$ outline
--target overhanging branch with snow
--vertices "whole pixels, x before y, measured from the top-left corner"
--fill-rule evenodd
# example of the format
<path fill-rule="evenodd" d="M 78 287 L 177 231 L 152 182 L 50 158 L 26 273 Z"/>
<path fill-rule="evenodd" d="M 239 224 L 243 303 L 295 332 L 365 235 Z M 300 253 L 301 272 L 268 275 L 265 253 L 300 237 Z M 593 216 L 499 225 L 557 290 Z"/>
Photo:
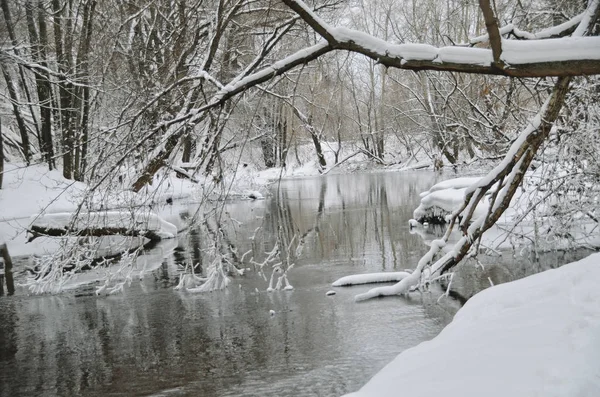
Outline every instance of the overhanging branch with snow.
<path fill-rule="evenodd" d="M 501 39 L 499 30 L 493 14 L 486 16 L 486 25 L 489 17 L 494 37 L 487 36 L 492 44 L 492 49 L 478 48 L 465 45 L 438 47 L 425 44 L 415 44 L 411 43 L 397 44 L 387 42 L 366 33 L 342 27 L 332 27 L 319 18 L 301 0 L 281 0 L 293 10 L 310 26 L 326 40 L 332 49 L 345 50 L 362 54 L 388 67 L 417 71 L 429 70 L 523 77 L 572 76 L 600 74 L 600 37 L 568 37 L 544 40 L 511 40 Z"/>

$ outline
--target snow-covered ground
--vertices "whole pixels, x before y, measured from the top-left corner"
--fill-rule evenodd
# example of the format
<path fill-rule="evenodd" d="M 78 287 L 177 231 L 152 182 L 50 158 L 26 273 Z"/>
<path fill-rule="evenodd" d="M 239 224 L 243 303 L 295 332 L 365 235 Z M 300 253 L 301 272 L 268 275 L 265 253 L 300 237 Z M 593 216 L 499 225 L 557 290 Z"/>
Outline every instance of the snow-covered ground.
<path fill-rule="evenodd" d="M 130 225 L 141 229 L 154 231 L 163 238 L 173 237 L 181 225 L 174 225 L 149 209 L 147 200 L 141 195 L 130 192 L 117 190 L 110 192 L 99 189 L 93 193 L 89 192 L 88 186 L 84 183 L 66 180 L 58 170 L 49 171 L 45 165 L 34 165 L 27 167 L 13 163 L 6 163 L 5 167 L 3 187 L 0 191 L 0 242 L 7 243 L 11 256 L 42 255 L 52 253 L 58 249 L 61 238 L 53 237 L 40 237 L 28 243 L 27 229 L 33 224 L 43 227 L 63 228 L 72 222 L 72 214 L 79 211 L 80 215 L 75 225 L 83 228 L 83 223 L 93 223 L 97 226 L 110 227 L 126 227 Z M 164 202 L 164 196 L 184 192 L 188 198 L 194 190 L 173 177 L 173 182 L 154 185 L 155 197 Z M 113 208 L 119 211 L 106 211 Z M 132 218 L 128 223 L 125 218 Z"/>
<path fill-rule="evenodd" d="M 419 397 L 520 396 L 527 397 L 540 396 L 583 397 L 600 396 L 600 291 L 596 283 L 600 278 L 600 254 L 593 254 L 586 259 L 516 281 L 486 289 L 469 300 L 452 321 L 436 338 L 405 351 L 373 377 L 362 389 L 346 397 L 369 397 L 404 396 Z"/>

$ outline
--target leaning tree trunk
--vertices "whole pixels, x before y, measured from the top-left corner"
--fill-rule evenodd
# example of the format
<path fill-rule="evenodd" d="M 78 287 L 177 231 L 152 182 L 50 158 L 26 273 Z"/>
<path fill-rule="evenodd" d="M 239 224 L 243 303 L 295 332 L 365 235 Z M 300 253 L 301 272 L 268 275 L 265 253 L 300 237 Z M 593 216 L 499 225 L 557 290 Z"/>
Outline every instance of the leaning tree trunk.
<path fill-rule="evenodd" d="M 456 212 L 445 235 L 447 237 L 461 216 L 460 227 L 464 236 L 459 242 L 451 255 L 446 255 L 436 267 L 441 272 L 449 270 L 467 256 L 473 244 L 481 238 L 484 232 L 493 226 L 508 207 L 517 189 L 521 184 L 525 174 L 543 142 L 547 139 L 563 105 L 568 92 L 571 77 L 560 77 L 557 82 L 546 106 L 540 112 L 540 120 L 536 127 L 531 129 L 526 138 L 517 146 L 515 144 L 503 163 L 490 173 L 491 178 L 483 178 L 486 183 L 467 194 L 461 210 Z M 498 182 L 498 187 L 492 194 L 490 209 L 483 221 L 475 220 L 476 227 L 470 226 L 477 204 Z M 505 190 L 501 192 L 503 185 Z"/>

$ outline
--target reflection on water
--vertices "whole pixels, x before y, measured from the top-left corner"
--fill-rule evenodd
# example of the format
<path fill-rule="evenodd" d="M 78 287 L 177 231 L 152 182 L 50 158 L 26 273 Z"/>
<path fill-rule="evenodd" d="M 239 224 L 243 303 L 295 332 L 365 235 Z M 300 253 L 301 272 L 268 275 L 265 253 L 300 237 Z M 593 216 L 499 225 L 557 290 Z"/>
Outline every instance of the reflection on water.
<path fill-rule="evenodd" d="M 86 395 L 90 396 L 135 395 L 254 396 L 333 396 L 356 390 L 398 353 L 436 335 L 452 315 L 429 302 L 429 295 L 377 300 L 356 304 L 352 296 L 367 291 L 368 285 L 339 290 L 336 296 L 325 296 L 333 280 L 350 273 L 411 268 L 426 249 L 419 236 L 409 234 L 407 224 L 418 201 L 418 193 L 435 182 L 433 173 L 391 173 L 387 174 L 334 176 L 287 181 L 273 187 L 273 196 L 265 201 L 229 203 L 214 230 L 226 237 L 239 256 L 248 251 L 244 263 L 249 269 L 243 277 L 235 277 L 226 291 L 201 294 L 183 293 L 173 290 L 185 264 L 197 264 L 199 273 L 204 263 L 209 238 L 197 227 L 178 238 L 178 247 L 164 258 L 154 255 L 156 270 L 118 296 L 94 297 L 81 290 L 71 296 L 49 297 L 26 297 L 21 290 L 13 297 L 0 299 L 0 396 Z M 264 260 L 277 244 L 277 258 L 295 289 L 266 293 L 270 273 L 250 265 Z"/>

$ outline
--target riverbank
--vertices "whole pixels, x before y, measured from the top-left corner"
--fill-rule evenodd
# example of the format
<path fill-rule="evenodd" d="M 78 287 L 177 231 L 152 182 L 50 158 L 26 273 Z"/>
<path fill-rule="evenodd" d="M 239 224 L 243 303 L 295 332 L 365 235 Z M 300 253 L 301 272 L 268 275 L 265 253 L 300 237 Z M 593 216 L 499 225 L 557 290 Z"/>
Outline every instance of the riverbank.
<path fill-rule="evenodd" d="M 359 391 L 346 397 L 382 397 L 404 395 L 415 397 L 436 397 L 442 394 L 449 397 L 492 396 L 600 396 L 600 290 L 596 287 L 600 276 L 600 254 L 593 254 L 586 259 L 516 281 L 489 288 L 474 296 L 459 311 L 452 322 L 435 338 L 403 352 L 375 376 Z"/>

